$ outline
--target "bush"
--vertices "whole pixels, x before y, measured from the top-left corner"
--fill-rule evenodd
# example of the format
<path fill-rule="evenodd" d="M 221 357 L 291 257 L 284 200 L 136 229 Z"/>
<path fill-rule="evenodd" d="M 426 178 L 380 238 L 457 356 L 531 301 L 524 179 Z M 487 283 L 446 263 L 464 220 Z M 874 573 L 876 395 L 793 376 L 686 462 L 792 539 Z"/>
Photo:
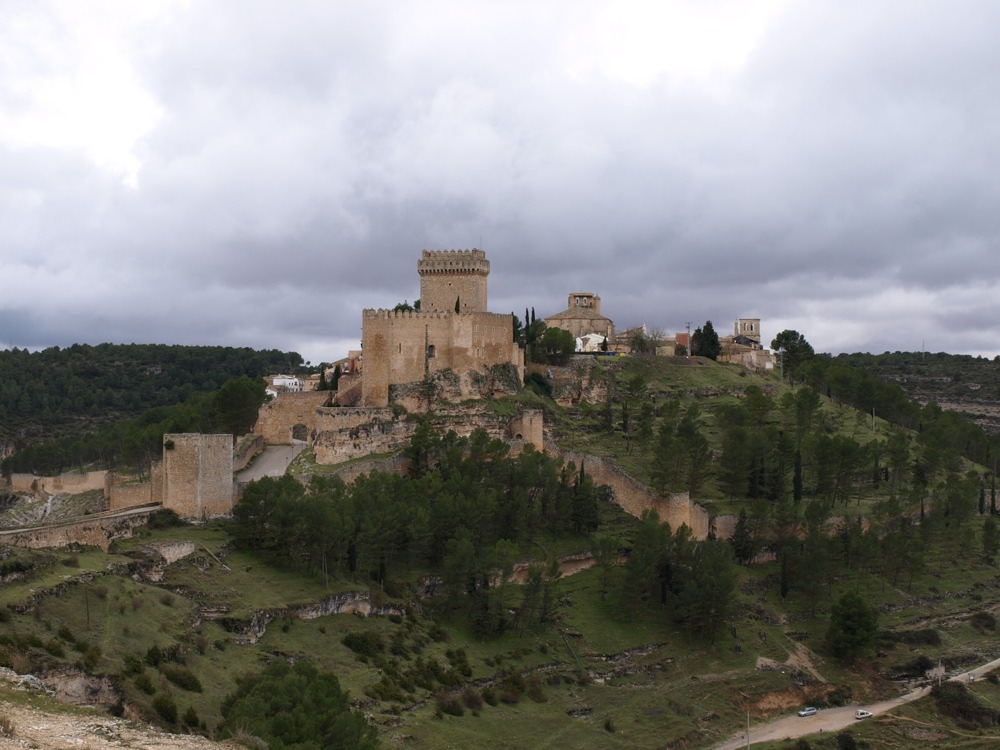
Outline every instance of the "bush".
<path fill-rule="evenodd" d="M 970 691 L 963 684 L 955 682 L 947 682 L 932 688 L 932 695 L 935 699 L 939 711 L 953 720 L 964 729 L 973 730 L 982 727 L 990 727 L 1000 723 L 1000 712 L 982 705 Z"/>
<path fill-rule="evenodd" d="M 155 691 L 155 687 L 148 673 L 144 670 L 137 675 L 135 680 L 135 684 L 138 689 L 147 694 L 152 695 Z"/>
<path fill-rule="evenodd" d="M 198 678 L 189 670 L 183 667 L 169 663 L 162 663 L 160 667 L 161 672 L 168 680 L 184 690 L 191 692 L 202 692 L 202 686 Z"/>
<path fill-rule="evenodd" d="M 14 724 L 6 714 L 0 714 L 0 736 L 8 738 L 14 737 L 15 731 Z"/>
<path fill-rule="evenodd" d="M 481 694 L 473 686 L 466 686 L 462 693 L 461 699 L 465 707 L 471 710 L 480 710 L 483 706 L 484 700 Z"/>
<path fill-rule="evenodd" d="M 165 592 L 160 595 L 159 600 L 164 606 L 170 607 L 174 604 L 174 599 L 173 595 L 168 592 Z"/>
<path fill-rule="evenodd" d="M 489 706 L 497 706 L 499 699 L 496 690 L 491 687 L 485 687 L 481 693 L 482 698 Z"/>
<path fill-rule="evenodd" d="M 382 638 L 379 634 L 370 632 L 353 632 L 344 636 L 342 643 L 348 648 L 363 658 L 372 658 L 385 651 L 385 644 Z"/>
<path fill-rule="evenodd" d="M 153 708 L 164 721 L 169 724 L 175 724 L 177 720 L 177 707 L 172 697 L 169 693 L 161 692 L 155 696 L 152 702 Z"/>
<path fill-rule="evenodd" d="M 97 598 L 103 600 L 107 597 L 108 591 L 108 587 L 104 585 L 94 586 L 93 591 Z"/>
<path fill-rule="evenodd" d="M 151 529 L 164 529 L 184 525 L 184 523 L 175 511 L 167 508 L 162 508 L 150 514 L 147 524 Z"/>
<path fill-rule="evenodd" d="M 147 651 L 145 658 L 146 664 L 154 668 L 158 667 L 163 660 L 162 650 L 158 646 L 154 644 Z"/>
<path fill-rule="evenodd" d="M 982 634 L 995 631 L 997 626 L 996 618 L 991 614 L 987 612 L 975 612 L 970 619 L 970 624 L 978 631 Z"/>
<path fill-rule="evenodd" d="M 182 718 L 182 723 L 189 728 L 196 729 L 199 724 L 199 718 L 197 713 L 193 706 L 189 706 Z"/>
<path fill-rule="evenodd" d="M 464 709 L 462 704 L 458 697 L 449 693 L 439 693 L 436 699 L 437 709 L 442 713 L 459 717 L 464 715 Z"/>
<path fill-rule="evenodd" d="M 857 743 L 850 732 L 845 731 L 836 735 L 837 745 L 840 750 L 857 750 Z"/>

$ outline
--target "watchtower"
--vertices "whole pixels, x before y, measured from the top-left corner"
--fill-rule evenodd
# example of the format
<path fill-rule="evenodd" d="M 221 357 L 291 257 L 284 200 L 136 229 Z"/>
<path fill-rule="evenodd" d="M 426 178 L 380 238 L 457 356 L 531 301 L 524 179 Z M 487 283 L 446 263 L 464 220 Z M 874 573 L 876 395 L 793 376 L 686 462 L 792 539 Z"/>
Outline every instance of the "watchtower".
<path fill-rule="evenodd" d="M 420 276 L 420 312 L 451 312 L 470 313 L 487 311 L 487 279 L 491 265 L 481 249 L 457 251 L 433 251 L 423 250 L 422 257 L 418 262 L 418 272 Z"/>

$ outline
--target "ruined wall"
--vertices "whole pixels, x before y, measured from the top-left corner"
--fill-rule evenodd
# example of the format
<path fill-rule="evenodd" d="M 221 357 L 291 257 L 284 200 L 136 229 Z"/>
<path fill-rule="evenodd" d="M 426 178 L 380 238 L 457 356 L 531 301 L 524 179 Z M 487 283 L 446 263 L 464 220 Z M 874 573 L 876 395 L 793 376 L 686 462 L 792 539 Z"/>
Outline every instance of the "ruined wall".
<path fill-rule="evenodd" d="M 283 393 L 270 402 L 261 406 L 254 430 L 263 437 L 265 444 L 291 444 L 293 431 L 296 425 L 305 425 L 309 437 L 315 429 L 315 413 L 317 408 L 326 404 L 334 392 L 328 391 L 308 391 L 297 393 Z"/>
<path fill-rule="evenodd" d="M 578 468 L 582 461 L 586 471 L 597 484 L 606 484 L 613 489 L 616 503 L 631 515 L 638 517 L 647 509 L 656 510 L 661 520 L 668 523 L 674 531 L 682 524 L 686 524 L 692 531 L 693 537 L 697 539 L 707 539 L 710 529 L 710 517 L 702 507 L 692 502 L 688 493 L 673 493 L 664 497 L 654 492 L 620 468 L 617 464 L 599 457 L 573 452 L 562 452 L 548 445 L 547 451 L 575 463 Z"/>
<path fill-rule="evenodd" d="M 511 421 L 510 428 L 511 433 L 509 437 L 514 440 L 521 440 L 532 445 L 539 451 L 544 451 L 544 438 L 543 434 L 544 422 L 544 413 L 540 410 L 526 410 L 518 417 Z"/>
<path fill-rule="evenodd" d="M 106 492 L 106 482 L 107 472 L 102 470 L 84 473 L 68 473 L 53 477 L 41 476 L 30 474 L 12 474 L 10 484 L 12 492 L 30 492 L 41 491 L 50 494 L 78 494 L 95 490 L 100 490 Z"/>
<path fill-rule="evenodd" d="M 233 506 L 233 453 L 232 436 L 227 434 L 208 435 L 193 433 L 164 435 L 163 468 L 163 505 L 177 512 L 181 517 L 200 520 L 205 520 L 230 513 Z"/>

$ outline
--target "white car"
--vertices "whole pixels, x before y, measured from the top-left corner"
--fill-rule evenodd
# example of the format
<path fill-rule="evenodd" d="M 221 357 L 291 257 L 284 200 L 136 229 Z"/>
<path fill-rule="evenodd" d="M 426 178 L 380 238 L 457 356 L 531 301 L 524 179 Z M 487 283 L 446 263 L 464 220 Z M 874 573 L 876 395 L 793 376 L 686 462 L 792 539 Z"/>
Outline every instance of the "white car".
<path fill-rule="evenodd" d="M 872 712 L 862 709 L 856 710 L 854 718 L 859 720 L 871 717 L 873 715 Z"/>
<path fill-rule="evenodd" d="M 818 712 L 817 708 L 813 707 L 805 707 L 797 712 L 797 715 L 801 717 L 805 717 L 814 715 Z"/>

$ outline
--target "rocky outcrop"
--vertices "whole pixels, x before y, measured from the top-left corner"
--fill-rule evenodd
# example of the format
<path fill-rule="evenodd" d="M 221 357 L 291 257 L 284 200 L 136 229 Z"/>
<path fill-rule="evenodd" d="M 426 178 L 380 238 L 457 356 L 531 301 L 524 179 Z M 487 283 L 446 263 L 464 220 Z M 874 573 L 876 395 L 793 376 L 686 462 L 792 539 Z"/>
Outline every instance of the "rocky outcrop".
<path fill-rule="evenodd" d="M 246 618 L 228 616 L 226 612 L 215 609 L 202 609 L 201 616 L 207 620 L 215 620 L 234 636 L 234 642 L 244 645 L 256 643 L 265 633 L 269 624 L 280 619 L 311 619 L 339 614 L 354 614 L 366 617 L 376 615 L 403 614 L 402 608 L 395 606 L 384 606 L 377 603 L 369 590 L 341 594 L 329 597 L 315 604 L 297 606 L 273 610 L 255 610 Z"/>

